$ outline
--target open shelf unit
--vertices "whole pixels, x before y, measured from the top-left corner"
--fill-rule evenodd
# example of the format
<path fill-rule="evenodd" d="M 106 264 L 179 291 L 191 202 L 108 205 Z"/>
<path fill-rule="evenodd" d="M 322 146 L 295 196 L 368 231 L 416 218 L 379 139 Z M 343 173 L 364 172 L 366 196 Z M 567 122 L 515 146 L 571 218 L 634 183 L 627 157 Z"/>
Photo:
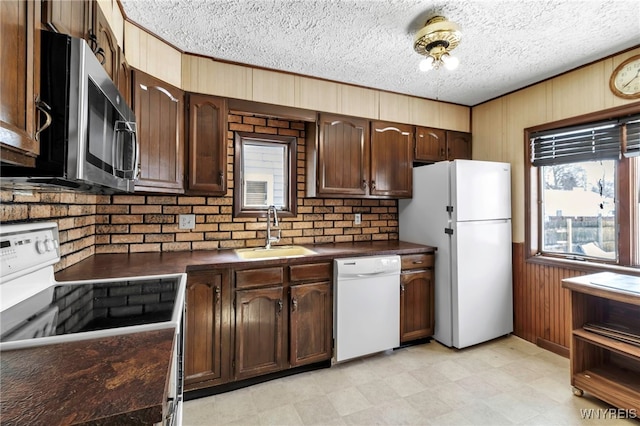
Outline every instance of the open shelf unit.
<path fill-rule="evenodd" d="M 572 331 L 570 360 L 571 370 L 571 383 L 574 388 L 574 393 L 579 396 L 586 392 L 620 409 L 640 411 L 640 345 L 625 342 L 584 328 L 585 324 L 614 324 L 634 330 L 640 330 L 640 294 L 611 287 L 605 287 L 591 284 L 588 276 L 564 279 L 563 286 L 571 291 L 571 317 Z"/>

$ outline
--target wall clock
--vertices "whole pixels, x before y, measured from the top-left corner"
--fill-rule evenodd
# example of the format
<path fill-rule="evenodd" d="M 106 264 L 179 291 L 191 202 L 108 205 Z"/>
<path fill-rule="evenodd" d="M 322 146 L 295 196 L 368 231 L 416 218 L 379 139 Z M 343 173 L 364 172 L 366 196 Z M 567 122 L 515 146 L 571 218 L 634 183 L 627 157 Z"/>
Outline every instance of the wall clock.
<path fill-rule="evenodd" d="M 627 99 L 633 99 L 640 98 L 640 55 L 636 55 L 629 58 L 616 67 L 611 76 L 609 84 L 611 90 L 616 96 Z"/>

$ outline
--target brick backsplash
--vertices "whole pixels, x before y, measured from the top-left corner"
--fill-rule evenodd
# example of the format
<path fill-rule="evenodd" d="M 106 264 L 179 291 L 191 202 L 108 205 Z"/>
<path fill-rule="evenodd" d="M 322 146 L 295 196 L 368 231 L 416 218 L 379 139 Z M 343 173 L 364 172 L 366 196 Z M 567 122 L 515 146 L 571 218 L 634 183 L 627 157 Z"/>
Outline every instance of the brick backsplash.
<path fill-rule="evenodd" d="M 124 253 L 199 250 L 262 246 L 265 240 L 266 224 L 264 218 L 233 218 L 233 137 L 235 131 L 240 131 L 294 136 L 298 138 L 297 171 L 298 210 L 296 217 L 280 219 L 281 244 L 307 244 L 398 239 L 398 200 L 305 198 L 305 123 L 232 112 L 228 117 L 227 151 L 228 155 L 228 190 L 226 196 L 216 197 L 176 195 L 92 195 L 77 193 L 35 193 L 31 196 L 2 191 L 1 222 L 18 222 L 40 220 L 55 220 L 59 223 L 63 257 L 57 266 L 58 270 L 71 265 L 95 253 Z M 196 214 L 196 229 L 182 230 L 178 228 L 179 214 Z M 361 225 L 354 225 L 354 213 L 362 213 Z"/>

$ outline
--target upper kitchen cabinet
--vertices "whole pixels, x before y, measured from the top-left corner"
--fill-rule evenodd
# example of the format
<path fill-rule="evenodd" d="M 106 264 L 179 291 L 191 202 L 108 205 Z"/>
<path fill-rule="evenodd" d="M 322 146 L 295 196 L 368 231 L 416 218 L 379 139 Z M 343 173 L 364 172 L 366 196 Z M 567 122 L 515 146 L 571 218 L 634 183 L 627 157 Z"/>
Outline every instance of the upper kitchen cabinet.
<path fill-rule="evenodd" d="M 445 160 L 447 159 L 446 152 L 446 131 L 441 129 L 437 129 L 421 127 L 416 127 L 416 135 L 414 159 L 416 161 L 433 162 Z"/>
<path fill-rule="evenodd" d="M 117 83 L 119 68 L 120 64 L 118 54 L 118 47 L 117 40 L 102 9 L 96 4 L 94 4 L 93 23 L 90 32 L 90 45 L 96 55 L 102 64 L 107 73 L 112 80 Z"/>
<path fill-rule="evenodd" d="M 458 159 L 471 159 L 471 134 L 469 133 L 430 128 L 422 127 L 416 127 L 416 135 L 414 161 L 421 162 L 433 162 Z"/>
<path fill-rule="evenodd" d="M 120 59 L 117 77 L 117 81 L 116 85 L 120 93 L 124 98 L 125 101 L 131 108 L 132 104 L 132 71 L 122 51 L 122 49 L 118 48 L 118 56 Z"/>
<path fill-rule="evenodd" d="M 412 156 L 413 126 L 396 124 L 330 114 L 319 114 L 318 124 L 307 126 L 307 195 L 311 197 L 388 198 L 410 197 L 412 190 Z"/>
<path fill-rule="evenodd" d="M 42 22 L 47 29 L 79 38 L 89 39 L 89 31 L 93 25 L 93 10 L 94 2 L 87 0 L 44 0 L 42 3 Z"/>
<path fill-rule="evenodd" d="M 3 163 L 35 167 L 35 158 L 39 153 L 38 135 L 42 128 L 39 122 L 38 108 L 47 108 L 39 103 L 40 61 L 40 38 L 36 23 L 40 21 L 40 6 L 38 2 L 30 1 L 1 1 L 0 6 L 0 40 L 2 40 L 0 51 L 0 61 L 2 65 L 2 78 L 0 78 L 0 146 L 0 158 Z"/>
<path fill-rule="evenodd" d="M 368 194 L 367 188 L 369 176 L 369 121 L 365 119 L 327 114 L 320 114 L 317 125 L 311 125 L 307 134 L 307 190 L 309 196 L 328 197 L 335 196 L 346 197 L 350 196 L 361 197 Z"/>
<path fill-rule="evenodd" d="M 136 184 L 136 191 L 179 193 L 184 193 L 184 93 L 179 89 L 138 70 L 133 71 L 133 102 L 137 125 L 140 154 L 139 166 L 140 170 L 139 179 Z"/>
<path fill-rule="evenodd" d="M 393 198 L 408 198 L 412 196 L 412 154 L 414 126 L 387 122 L 373 121 L 371 125 L 371 179 L 369 185 L 369 193 L 373 196 Z"/>
<path fill-rule="evenodd" d="M 453 131 L 446 131 L 447 149 L 447 157 L 449 160 L 458 159 L 471 159 L 472 153 L 472 149 L 471 142 L 472 138 L 470 133 Z"/>
<path fill-rule="evenodd" d="M 227 108 L 225 99 L 207 95 L 189 94 L 188 99 L 188 188 L 188 193 L 204 193 L 208 195 L 225 195 L 227 178 L 226 172 L 227 160 L 226 141 L 227 129 Z"/>

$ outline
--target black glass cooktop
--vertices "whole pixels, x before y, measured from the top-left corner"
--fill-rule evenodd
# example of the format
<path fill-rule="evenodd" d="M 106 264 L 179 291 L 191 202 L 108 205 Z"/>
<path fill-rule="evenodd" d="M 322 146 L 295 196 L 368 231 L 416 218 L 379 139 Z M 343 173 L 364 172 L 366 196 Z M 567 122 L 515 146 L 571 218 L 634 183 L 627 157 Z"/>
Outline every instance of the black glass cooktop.
<path fill-rule="evenodd" d="M 20 315 L 26 319 L 2 336 L 2 342 L 36 338 L 142 325 L 172 321 L 180 284 L 180 277 L 173 276 L 169 278 L 136 279 L 94 283 L 60 283 L 30 298 L 32 303 L 22 303 L 4 312 L 2 316 Z M 26 308 L 33 312 L 25 312 Z"/>

